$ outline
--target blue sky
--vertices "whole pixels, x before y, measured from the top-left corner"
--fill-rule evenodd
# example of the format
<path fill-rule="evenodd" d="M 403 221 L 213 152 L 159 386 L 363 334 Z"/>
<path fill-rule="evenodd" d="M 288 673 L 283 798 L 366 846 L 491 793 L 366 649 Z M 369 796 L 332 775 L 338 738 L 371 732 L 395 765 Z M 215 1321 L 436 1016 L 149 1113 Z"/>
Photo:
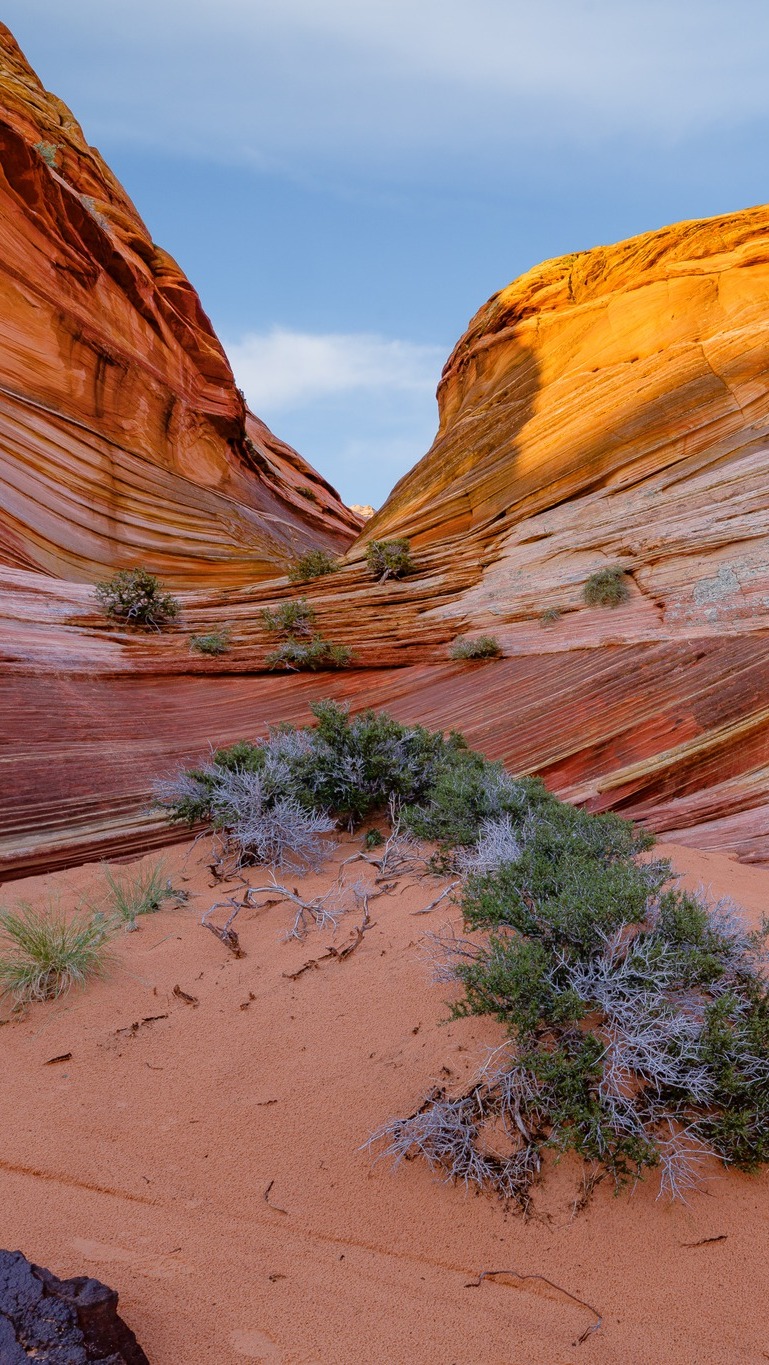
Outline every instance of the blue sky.
<path fill-rule="evenodd" d="M 5 0 L 2 15 L 45 84 L 65 100 L 131 194 L 155 239 L 176 256 L 198 290 L 254 409 L 337 485 L 346 501 L 381 503 L 394 483 L 427 450 L 437 426 L 435 389 L 444 360 L 472 315 L 490 294 L 542 259 L 631 235 L 677 219 L 722 213 L 768 199 L 769 7 L 761 0 L 617 0 L 222 0 L 138 0 L 115 8 L 99 0 Z"/>

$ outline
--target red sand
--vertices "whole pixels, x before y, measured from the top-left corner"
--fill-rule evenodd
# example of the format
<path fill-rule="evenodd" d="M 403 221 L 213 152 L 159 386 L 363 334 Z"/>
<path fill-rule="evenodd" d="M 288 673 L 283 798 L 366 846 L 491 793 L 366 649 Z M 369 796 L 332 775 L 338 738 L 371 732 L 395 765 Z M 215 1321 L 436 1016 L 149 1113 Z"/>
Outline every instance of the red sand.
<path fill-rule="evenodd" d="M 769 1175 L 750 1177 L 713 1168 L 707 1188 L 684 1206 L 658 1201 L 656 1177 L 617 1197 L 602 1185 L 584 1214 L 570 1215 L 579 1168 L 570 1160 L 549 1171 L 535 1201 L 541 1215 L 526 1222 L 492 1199 L 439 1183 L 419 1162 L 374 1165 L 361 1144 L 384 1119 L 411 1111 L 434 1081 L 461 1084 L 503 1034 L 487 1019 L 444 1024 L 447 988 L 433 985 L 422 942 L 426 931 L 459 916 L 446 902 L 427 917 L 412 914 L 436 895 L 432 881 L 372 902 L 373 927 L 346 962 L 330 960 L 291 983 L 285 975 L 322 951 L 332 936 L 315 930 L 304 943 L 283 941 L 292 914 L 285 903 L 240 915 L 238 926 L 247 955 L 238 961 L 198 923 L 201 912 L 224 893 L 211 889 L 198 845 L 180 882 L 184 849 L 170 849 L 164 860 L 176 883 L 196 893 L 187 906 L 143 919 L 139 932 L 121 937 L 110 976 L 0 1029 L 4 1074 L 0 1246 L 19 1248 L 60 1275 L 92 1273 L 119 1289 L 122 1312 L 155 1365 L 236 1365 L 245 1360 L 301 1365 L 371 1362 L 389 1365 L 654 1365 L 658 1362 L 703 1365 L 769 1360 L 766 1253 Z M 769 871 L 686 848 L 664 849 L 691 881 L 734 896 L 755 920 L 768 905 Z M 1 901 L 59 895 L 65 908 L 102 883 L 94 866 L 8 885 Z M 580 1346 L 573 1344 L 593 1319 L 591 1313 L 540 1281 L 510 1279 L 466 1287 L 483 1270 L 509 1269 L 545 1276 L 600 1311 L 604 1325 Z M 355 919 L 341 923 L 335 942 L 345 942 Z M 176 985 L 200 1002 L 194 1007 L 173 994 Z M 45 1064 L 70 1051 L 71 1061 Z"/>

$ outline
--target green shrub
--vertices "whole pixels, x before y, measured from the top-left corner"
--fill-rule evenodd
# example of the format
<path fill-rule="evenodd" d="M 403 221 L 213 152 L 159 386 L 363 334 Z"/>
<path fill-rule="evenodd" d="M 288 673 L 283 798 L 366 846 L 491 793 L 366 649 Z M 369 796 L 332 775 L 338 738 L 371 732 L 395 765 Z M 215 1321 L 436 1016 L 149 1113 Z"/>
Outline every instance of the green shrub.
<path fill-rule="evenodd" d="M 309 639 L 290 637 L 282 641 L 277 648 L 266 655 L 265 662 L 271 670 L 282 668 L 287 671 L 322 671 L 347 668 L 352 660 L 352 650 L 348 647 L 332 643 L 319 635 L 312 635 Z"/>
<path fill-rule="evenodd" d="M 190 650 L 194 652 L 209 656 L 219 656 L 229 652 L 231 646 L 229 630 L 222 628 L 216 628 L 206 633 L 190 635 Z"/>
<path fill-rule="evenodd" d="M 557 623 L 562 617 L 562 612 L 560 608 L 556 606 L 552 606 L 542 611 L 539 617 L 540 624 L 544 627 Z"/>
<path fill-rule="evenodd" d="M 315 618 L 315 611 L 304 597 L 297 600 L 282 603 L 273 611 L 264 608 L 261 614 L 264 625 L 268 630 L 292 636 L 310 636 Z"/>
<path fill-rule="evenodd" d="M 297 488 L 298 494 L 310 501 L 317 504 L 319 500 L 314 490 L 308 486 L 301 486 Z"/>
<path fill-rule="evenodd" d="M 137 917 L 157 912 L 164 900 L 170 898 L 173 894 L 162 863 L 158 863 L 146 869 L 123 868 L 117 873 L 104 863 L 102 868 L 107 885 L 107 913 L 121 922 L 127 931 L 135 930 Z"/>
<path fill-rule="evenodd" d="M 164 591 L 157 577 L 144 569 L 127 569 L 118 571 L 109 579 L 96 584 L 94 592 L 101 608 L 109 617 L 129 624 L 160 631 L 180 614 L 180 604 L 176 598 Z"/>
<path fill-rule="evenodd" d="M 503 651 L 501 646 L 496 638 L 488 635 L 482 635 L 472 640 L 461 637 L 453 643 L 450 650 L 450 657 L 454 660 L 477 660 L 492 659 L 500 657 Z"/>
<path fill-rule="evenodd" d="M 385 841 L 381 832 L 377 828 L 373 827 L 366 831 L 364 838 L 364 847 L 368 852 L 383 845 Z"/>
<path fill-rule="evenodd" d="M 628 578 L 621 566 L 612 566 L 597 571 L 588 578 L 583 588 L 583 601 L 590 606 L 601 606 L 614 607 L 627 601 L 630 596 Z"/>
<path fill-rule="evenodd" d="M 410 541 L 405 537 L 383 540 L 374 540 L 369 543 L 366 550 L 366 558 L 369 571 L 381 584 L 389 578 L 398 579 L 416 571 L 417 567 L 411 556 Z"/>
<path fill-rule="evenodd" d="M 615 815 L 590 816 L 539 792 L 523 817 L 520 808 L 510 816 L 519 842 L 492 871 L 468 873 L 463 896 L 465 921 L 475 938 L 445 943 L 449 974 L 463 986 L 463 997 L 452 1006 L 452 1016 L 493 1015 L 509 1032 L 508 1056 L 457 1099 L 431 1096 L 410 1118 L 391 1120 L 378 1135 L 397 1159 L 420 1153 L 449 1177 L 488 1186 L 527 1209 L 546 1149 L 571 1150 L 618 1185 L 659 1167 L 663 1191 L 680 1198 L 697 1182 L 699 1164 L 708 1153 L 747 1170 L 769 1161 L 769 986 L 764 975 L 766 933 L 749 935 L 728 905 L 711 906 L 691 894 L 671 888 L 669 863 L 636 859 L 654 841 Z M 522 1135 L 508 1150 L 490 1154 L 484 1135 L 497 1129 Z"/>
<path fill-rule="evenodd" d="M 90 978 L 103 972 L 106 966 L 106 951 L 112 927 L 103 914 L 81 912 L 68 919 L 51 907 L 47 912 L 38 911 L 22 901 L 16 911 L 0 910 L 0 994 L 9 994 L 17 1006 L 58 997 L 76 985 L 82 985 Z"/>
<path fill-rule="evenodd" d="M 288 570 L 288 578 L 294 582 L 300 582 L 312 580 L 336 572 L 340 566 L 339 560 L 325 550 L 315 549 L 296 559 Z"/>
<path fill-rule="evenodd" d="M 34 144 L 34 148 L 50 168 L 56 169 L 58 165 L 58 153 L 59 149 L 58 145 L 45 141 L 41 141 Z"/>

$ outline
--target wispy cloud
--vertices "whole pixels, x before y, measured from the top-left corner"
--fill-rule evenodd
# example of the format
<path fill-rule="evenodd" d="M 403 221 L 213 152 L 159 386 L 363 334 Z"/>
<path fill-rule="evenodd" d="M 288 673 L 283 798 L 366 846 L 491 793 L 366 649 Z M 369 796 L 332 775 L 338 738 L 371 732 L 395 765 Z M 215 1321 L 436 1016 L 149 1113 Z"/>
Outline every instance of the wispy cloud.
<path fill-rule="evenodd" d="M 385 338 L 374 334 L 313 334 L 276 327 L 265 333 L 249 333 L 239 340 L 224 343 L 238 383 L 242 387 L 251 406 L 258 414 L 267 416 L 303 407 L 328 397 L 363 392 L 379 395 L 409 393 L 432 399 L 445 357 L 444 348 Z"/>
<path fill-rule="evenodd" d="M 127 7 L 104 6 L 103 0 L 76 0 L 52 9 L 49 0 L 6 0 L 3 17 L 29 45 L 33 59 L 67 49 L 73 73 L 72 101 L 87 118 L 112 135 L 227 161 L 282 168 L 303 156 L 381 158 L 441 153 L 494 157 L 501 148 L 530 148 L 541 140 L 596 141 L 618 134 L 664 141 L 769 115 L 769 88 L 764 71 L 769 22 L 766 0 L 700 0 L 694 12 L 690 0 L 474 0 L 323 0 L 216 0 L 135 0 Z"/>
<path fill-rule="evenodd" d="M 436 389 L 447 348 L 363 333 L 308 333 L 277 327 L 265 333 L 252 333 L 225 344 L 238 384 L 243 388 L 250 406 L 334 482 L 347 502 L 381 504 L 395 483 L 430 447 L 437 425 Z"/>

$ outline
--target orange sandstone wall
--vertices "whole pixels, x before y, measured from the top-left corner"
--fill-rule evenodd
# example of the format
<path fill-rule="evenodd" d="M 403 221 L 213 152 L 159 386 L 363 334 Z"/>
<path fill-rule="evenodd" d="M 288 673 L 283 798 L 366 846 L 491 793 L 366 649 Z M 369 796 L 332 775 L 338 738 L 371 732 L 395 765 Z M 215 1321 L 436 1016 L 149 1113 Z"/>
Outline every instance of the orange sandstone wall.
<path fill-rule="evenodd" d="M 294 553 L 314 544 L 343 549 L 361 524 L 324 480 L 247 411 L 221 346 L 194 290 L 171 257 L 152 242 L 136 210 L 64 104 L 44 90 L 6 28 L 0 24 L 0 218 L 4 242 L 0 262 L 0 560 L 60 577 L 92 581 L 108 568 L 148 563 L 174 584 L 245 582 L 272 574 Z"/>

